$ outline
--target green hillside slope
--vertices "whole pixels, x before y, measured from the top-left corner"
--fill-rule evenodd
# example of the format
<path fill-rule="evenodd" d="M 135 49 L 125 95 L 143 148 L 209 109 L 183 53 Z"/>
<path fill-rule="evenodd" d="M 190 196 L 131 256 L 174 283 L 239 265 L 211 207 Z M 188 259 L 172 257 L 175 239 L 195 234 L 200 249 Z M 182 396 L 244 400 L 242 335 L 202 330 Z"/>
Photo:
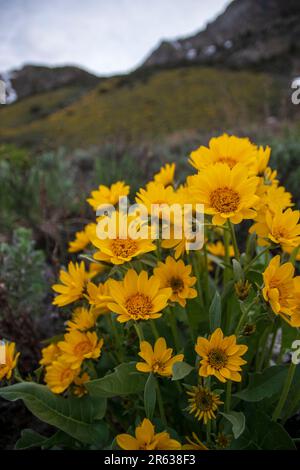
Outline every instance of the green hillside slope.
<path fill-rule="evenodd" d="M 69 88 L 62 89 L 28 98 L 7 107 L 2 106 L 0 110 L 0 138 L 4 141 L 13 141 L 20 144 L 53 146 L 66 145 L 71 147 L 86 146 L 120 139 L 131 142 L 144 140 L 146 138 L 157 138 L 177 131 L 188 130 L 195 130 L 203 132 L 215 132 L 226 129 L 233 129 L 258 126 L 266 122 L 269 116 L 279 117 L 282 112 L 282 104 L 286 99 L 283 88 L 278 80 L 268 75 L 251 72 L 222 70 L 210 68 L 192 67 L 158 71 L 139 76 L 134 74 L 122 77 L 115 77 L 102 81 L 92 90 L 70 103 L 74 90 Z"/>

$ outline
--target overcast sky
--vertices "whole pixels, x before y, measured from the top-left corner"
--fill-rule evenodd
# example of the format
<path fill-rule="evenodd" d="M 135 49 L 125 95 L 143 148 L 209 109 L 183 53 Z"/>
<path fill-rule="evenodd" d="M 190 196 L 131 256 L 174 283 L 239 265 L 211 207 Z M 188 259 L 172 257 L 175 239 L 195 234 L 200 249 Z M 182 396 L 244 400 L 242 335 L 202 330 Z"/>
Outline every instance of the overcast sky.
<path fill-rule="evenodd" d="M 72 64 L 81 66 L 98 74 L 109 74 L 128 71 L 136 67 L 162 39 L 171 39 L 191 34 L 203 28 L 206 23 L 216 17 L 230 1 L 226 0 L 65 0 L 0 0 L 0 70 L 4 71 L 13 68 L 17 68 L 26 63 L 53 65 Z"/>

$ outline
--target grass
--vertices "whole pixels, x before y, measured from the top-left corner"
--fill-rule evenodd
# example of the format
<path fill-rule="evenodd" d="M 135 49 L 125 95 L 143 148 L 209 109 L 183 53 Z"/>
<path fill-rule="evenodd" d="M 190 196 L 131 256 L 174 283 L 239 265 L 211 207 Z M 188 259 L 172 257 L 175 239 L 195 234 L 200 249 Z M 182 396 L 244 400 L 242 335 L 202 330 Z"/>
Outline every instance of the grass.
<path fill-rule="evenodd" d="M 91 91 L 73 101 L 75 90 L 66 88 L 43 94 L 18 102 L 12 106 L 0 108 L 1 125 L 0 138 L 20 144 L 56 147 L 63 145 L 74 148 L 100 144 L 104 142 L 114 143 L 121 140 L 128 143 L 144 141 L 148 139 L 158 139 L 175 132 L 187 130 L 215 133 L 222 129 L 249 128 L 255 122 L 257 128 L 264 124 L 269 116 L 279 117 L 282 111 L 282 103 L 285 93 L 281 83 L 270 75 L 241 71 L 232 71 L 209 68 L 191 67 L 159 71 L 143 77 L 130 76 L 124 77 L 114 77 L 103 81 Z"/>

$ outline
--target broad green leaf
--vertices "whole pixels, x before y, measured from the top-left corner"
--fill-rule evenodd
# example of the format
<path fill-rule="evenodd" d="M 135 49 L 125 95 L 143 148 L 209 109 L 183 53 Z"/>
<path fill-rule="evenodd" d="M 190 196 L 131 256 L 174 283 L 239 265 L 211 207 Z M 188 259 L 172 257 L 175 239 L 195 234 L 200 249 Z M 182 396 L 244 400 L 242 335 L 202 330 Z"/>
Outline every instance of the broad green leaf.
<path fill-rule="evenodd" d="M 155 377 L 151 372 L 148 377 L 145 387 L 144 392 L 144 405 L 146 417 L 151 420 L 153 416 L 155 408 L 156 402 L 156 392 L 157 382 Z"/>
<path fill-rule="evenodd" d="M 292 344 L 295 339 L 297 338 L 298 332 L 297 328 L 291 327 L 288 323 L 283 320 L 281 320 L 282 335 L 281 344 L 281 348 L 282 352 L 291 351 Z"/>
<path fill-rule="evenodd" d="M 172 370 L 173 374 L 172 375 L 172 380 L 174 381 L 183 379 L 185 377 L 191 373 L 194 368 L 187 363 L 183 361 L 179 362 L 177 362 L 173 365 Z"/>
<path fill-rule="evenodd" d="M 58 431 L 48 438 L 39 434 L 33 430 L 29 429 L 25 429 L 21 432 L 21 436 L 16 444 L 15 449 L 19 450 L 24 449 L 22 450 L 38 447 L 42 449 L 63 448 L 71 449 L 76 447 L 76 445 L 79 446 L 78 441 L 75 441 L 73 438 L 62 431 Z"/>
<path fill-rule="evenodd" d="M 258 410 L 252 405 L 250 405 L 246 413 L 246 429 L 239 439 L 232 442 L 231 449 L 250 450 L 297 450 L 291 438 L 284 428 L 278 423 L 272 421 L 271 418 L 264 413 Z"/>
<path fill-rule="evenodd" d="M 295 374 L 293 380 L 290 390 L 283 409 L 282 416 L 285 420 L 297 413 L 300 409 L 300 396 L 299 392 L 300 388 L 300 366 L 299 364 L 296 368 Z"/>
<path fill-rule="evenodd" d="M 41 447 L 42 445 L 47 439 L 46 437 L 39 434 L 33 430 L 29 429 L 25 429 L 21 431 L 21 436 L 17 442 L 16 443 L 15 447 L 17 450 L 22 449 L 27 449 L 37 447 Z"/>
<path fill-rule="evenodd" d="M 213 332 L 214 331 L 221 326 L 221 299 L 219 294 L 218 291 L 216 291 L 210 307 L 209 311 L 210 331 Z"/>
<path fill-rule="evenodd" d="M 107 440 L 107 430 L 105 424 L 100 422 L 95 422 L 95 410 L 92 402 L 88 396 L 81 398 L 70 397 L 66 398 L 53 394 L 46 386 L 30 382 L 23 382 L 0 389 L 0 396 L 10 401 L 22 399 L 27 408 L 37 417 L 41 420 L 63 431 L 81 442 L 88 443 L 98 444 Z"/>
<path fill-rule="evenodd" d="M 85 384 L 86 387 L 92 396 L 104 397 L 108 398 L 112 397 L 139 393 L 144 390 L 145 384 L 147 379 L 147 375 L 143 373 L 139 373 L 136 368 L 136 362 L 131 362 L 129 363 L 124 363 L 115 368 L 114 372 L 99 379 L 93 380 Z"/>
<path fill-rule="evenodd" d="M 232 431 L 235 438 L 236 439 L 237 439 L 241 436 L 245 429 L 245 415 L 241 412 L 232 411 L 228 413 L 226 413 L 220 412 L 220 414 L 232 424 Z"/>
<path fill-rule="evenodd" d="M 235 394 L 235 396 L 245 401 L 250 402 L 257 402 L 264 399 L 264 398 L 271 397 L 281 391 L 287 372 L 287 366 L 279 365 L 280 366 L 275 366 L 265 369 L 262 373 L 257 373 L 249 374 L 250 379 L 249 384 L 247 388 Z"/>

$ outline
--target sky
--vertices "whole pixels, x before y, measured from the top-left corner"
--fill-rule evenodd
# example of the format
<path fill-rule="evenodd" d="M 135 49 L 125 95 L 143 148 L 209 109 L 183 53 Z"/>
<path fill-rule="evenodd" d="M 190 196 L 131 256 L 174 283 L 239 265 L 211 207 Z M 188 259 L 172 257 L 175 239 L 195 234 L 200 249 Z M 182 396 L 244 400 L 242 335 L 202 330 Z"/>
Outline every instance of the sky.
<path fill-rule="evenodd" d="M 27 63 L 49 65 L 78 65 L 99 75 L 107 75 L 127 72 L 137 67 L 162 39 L 173 39 L 190 35 L 198 31 L 225 9 L 230 0 L 63 0 L 0 0 L 0 70 L 5 71 L 18 68 Z"/>

